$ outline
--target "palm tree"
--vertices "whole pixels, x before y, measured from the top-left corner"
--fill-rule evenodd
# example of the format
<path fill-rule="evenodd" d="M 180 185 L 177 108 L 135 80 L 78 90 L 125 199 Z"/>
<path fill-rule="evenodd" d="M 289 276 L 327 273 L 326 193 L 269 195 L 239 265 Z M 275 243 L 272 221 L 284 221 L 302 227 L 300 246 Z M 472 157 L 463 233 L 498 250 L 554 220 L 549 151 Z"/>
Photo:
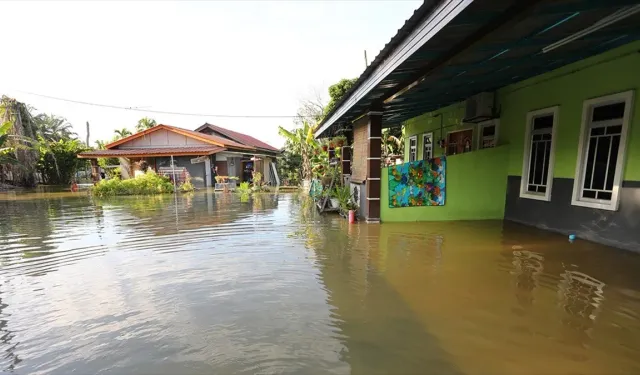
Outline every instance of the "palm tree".
<path fill-rule="evenodd" d="M 78 136 L 73 130 L 72 126 L 65 118 L 53 115 L 43 114 L 39 114 L 34 119 L 38 133 L 46 140 L 56 142 L 61 140 L 74 139 Z"/>
<path fill-rule="evenodd" d="M 98 140 L 96 141 L 95 141 L 97 148 L 97 149 L 102 150 L 106 149 L 106 145 L 104 141 Z"/>
<path fill-rule="evenodd" d="M 126 128 L 121 128 L 123 129 L 116 129 L 115 132 L 115 138 L 116 140 L 124 138 L 129 136 L 132 135 L 131 131 Z"/>
<path fill-rule="evenodd" d="M 147 129 L 149 129 L 157 125 L 156 121 L 153 119 L 147 117 L 143 117 L 143 118 L 139 120 L 136 126 L 136 131 L 138 132 L 143 131 Z"/>
<path fill-rule="evenodd" d="M 300 154 L 302 161 L 302 177 L 305 182 L 310 184 L 313 174 L 311 164 L 311 158 L 313 154 L 313 151 L 319 147 L 319 145 L 314 136 L 316 125 L 312 126 L 307 121 L 303 121 L 302 126 L 289 131 L 280 126 L 278 130 L 279 134 L 287 139 L 293 153 L 297 153 Z"/>

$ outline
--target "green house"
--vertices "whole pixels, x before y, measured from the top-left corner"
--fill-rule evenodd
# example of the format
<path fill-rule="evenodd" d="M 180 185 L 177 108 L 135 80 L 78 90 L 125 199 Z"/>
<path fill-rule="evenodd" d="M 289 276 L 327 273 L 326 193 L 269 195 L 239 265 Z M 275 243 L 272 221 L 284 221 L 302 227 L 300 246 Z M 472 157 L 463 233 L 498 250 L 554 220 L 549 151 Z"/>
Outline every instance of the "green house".
<path fill-rule="evenodd" d="M 351 184 L 359 193 L 363 217 L 374 222 L 505 219 L 626 249 L 640 251 L 640 43 L 640 5 L 632 1 L 475 1 L 426 1 L 404 25 L 360 77 L 352 89 L 325 119 L 316 134 L 319 138 L 339 133 L 347 134 L 352 145 L 351 166 Z M 446 199 L 444 205 L 396 207 L 390 203 L 389 171 L 380 155 L 381 129 L 402 127 L 405 135 L 404 163 L 446 157 Z"/>

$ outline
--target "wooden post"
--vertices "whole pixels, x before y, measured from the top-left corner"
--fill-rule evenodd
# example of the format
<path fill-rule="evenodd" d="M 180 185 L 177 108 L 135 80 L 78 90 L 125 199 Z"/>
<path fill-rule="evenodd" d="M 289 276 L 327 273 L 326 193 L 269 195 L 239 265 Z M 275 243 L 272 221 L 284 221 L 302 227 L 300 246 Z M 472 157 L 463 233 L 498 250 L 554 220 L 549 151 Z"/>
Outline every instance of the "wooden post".
<path fill-rule="evenodd" d="M 97 159 L 90 159 L 91 169 L 91 174 L 92 180 L 94 184 L 100 181 L 99 165 L 98 164 Z"/>

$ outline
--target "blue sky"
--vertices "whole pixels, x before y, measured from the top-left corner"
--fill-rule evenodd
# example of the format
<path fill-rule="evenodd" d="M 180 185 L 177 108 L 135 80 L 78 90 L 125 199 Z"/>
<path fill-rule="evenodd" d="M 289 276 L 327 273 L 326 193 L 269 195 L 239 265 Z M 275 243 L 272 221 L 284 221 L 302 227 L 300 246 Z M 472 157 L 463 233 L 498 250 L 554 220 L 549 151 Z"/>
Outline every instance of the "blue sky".
<path fill-rule="evenodd" d="M 71 122 L 81 139 L 85 138 L 85 121 L 91 122 L 91 139 L 111 139 L 114 129 L 125 127 L 133 129 L 139 117 L 148 116 L 162 123 L 193 129 L 206 121 L 253 135 L 277 146 L 283 144 L 277 133 L 277 125 L 292 126 L 292 119 L 259 119 L 174 116 L 103 108 L 69 103 L 30 95 L 26 92 L 97 103 L 164 111 L 240 115 L 294 115 L 300 101 L 318 91 L 326 97 L 327 87 L 342 78 L 358 76 L 364 69 L 364 49 L 370 62 L 422 2 L 414 0 L 386 1 L 281 1 L 107 2 L 30 2 L 1 2 L 2 13 L 14 15 L 3 19 L 3 29 L 15 31 L 3 43 L 3 51 L 12 51 L 12 57 L 3 56 L 0 65 L 5 73 L 0 83 L 0 94 L 12 96 L 35 107 L 40 111 L 64 116 Z M 25 17 L 32 22 L 25 25 Z"/>

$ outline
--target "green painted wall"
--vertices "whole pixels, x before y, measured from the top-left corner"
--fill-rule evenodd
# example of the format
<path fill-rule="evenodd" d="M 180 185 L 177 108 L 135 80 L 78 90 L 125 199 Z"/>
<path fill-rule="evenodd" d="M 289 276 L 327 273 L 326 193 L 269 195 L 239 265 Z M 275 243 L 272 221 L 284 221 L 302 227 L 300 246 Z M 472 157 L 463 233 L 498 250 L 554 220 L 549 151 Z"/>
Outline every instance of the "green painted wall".
<path fill-rule="evenodd" d="M 405 153 L 408 153 L 409 147 L 409 138 L 414 135 L 417 135 L 417 157 L 419 160 L 423 158 L 423 141 L 421 135 L 427 132 L 434 132 L 434 143 L 433 156 L 444 155 L 444 149 L 438 147 L 437 142 L 440 139 L 448 132 L 472 127 L 472 125 L 462 123 L 462 119 L 464 115 L 464 107 L 463 103 L 457 103 L 436 111 L 426 113 L 420 116 L 411 119 L 405 122 Z M 405 154 L 405 160 L 409 159 Z M 476 141 L 474 131 L 474 142 Z"/>
<path fill-rule="evenodd" d="M 565 178 L 575 178 L 579 136 L 582 118 L 582 108 L 584 100 L 635 89 L 634 107 L 629 132 L 629 142 L 627 146 L 627 162 L 624 175 L 625 180 L 640 181 L 640 91 L 640 42 L 635 42 L 608 52 L 498 90 L 498 100 L 501 110 L 500 141 L 512 145 L 508 173 L 519 177 L 522 173 L 522 166 L 526 115 L 528 111 L 559 105 L 559 115 L 554 172 L 554 177 Z"/>
<path fill-rule="evenodd" d="M 522 172 L 524 137 L 527 112 L 543 108 L 559 105 L 559 113 L 554 173 L 555 178 L 575 178 L 579 136 L 582 118 L 582 108 L 584 100 L 635 89 L 631 124 L 629 129 L 624 180 L 640 181 L 640 41 L 638 41 L 533 78 L 503 88 L 497 91 L 497 102 L 501 112 L 498 145 L 497 149 L 476 151 L 448 157 L 446 205 L 441 207 L 418 207 L 389 209 L 388 204 L 388 178 L 386 168 L 382 173 L 381 220 L 386 221 L 412 221 L 490 219 L 503 217 L 507 175 L 521 176 Z M 443 155 L 445 151 L 437 146 L 437 141 L 451 131 L 474 128 L 473 145 L 477 145 L 477 125 L 461 123 L 464 113 L 464 103 L 457 103 L 450 106 L 416 117 L 405 122 L 405 154 L 409 149 L 409 137 L 417 135 L 417 158 L 422 160 L 422 133 L 434 132 L 434 155 Z"/>
<path fill-rule="evenodd" d="M 504 215 L 505 200 L 507 183 L 507 172 L 510 151 L 508 146 L 502 146 L 495 148 L 447 157 L 446 182 L 446 198 L 444 206 L 389 208 L 388 175 L 388 169 L 383 167 L 381 181 L 381 221 L 429 221 L 454 220 L 502 219 Z"/>

